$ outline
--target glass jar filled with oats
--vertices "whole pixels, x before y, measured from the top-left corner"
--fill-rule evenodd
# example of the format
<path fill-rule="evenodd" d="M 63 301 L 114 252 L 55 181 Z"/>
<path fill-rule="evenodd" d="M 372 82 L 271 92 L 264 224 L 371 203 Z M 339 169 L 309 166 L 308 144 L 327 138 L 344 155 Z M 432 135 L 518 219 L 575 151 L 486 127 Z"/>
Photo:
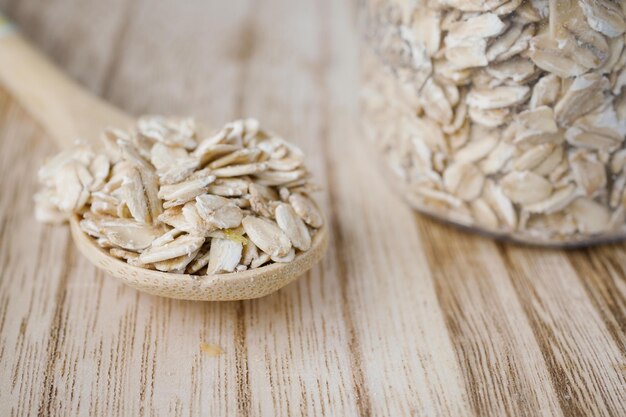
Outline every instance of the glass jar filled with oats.
<path fill-rule="evenodd" d="M 412 207 L 436 217 L 494 235 L 537 244 L 578 245 L 626 237 L 626 149 L 623 144 L 626 134 L 626 0 L 371 0 L 362 2 L 364 35 L 361 106 L 366 135 L 377 144 L 393 183 Z"/>

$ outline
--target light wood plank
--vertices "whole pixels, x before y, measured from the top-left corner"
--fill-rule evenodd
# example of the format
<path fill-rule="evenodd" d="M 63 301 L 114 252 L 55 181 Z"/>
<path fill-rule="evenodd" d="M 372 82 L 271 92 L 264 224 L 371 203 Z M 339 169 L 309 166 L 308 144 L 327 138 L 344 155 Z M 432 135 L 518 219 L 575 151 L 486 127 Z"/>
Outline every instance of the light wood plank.
<path fill-rule="evenodd" d="M 592 278 L 585 274 L 579 278 L 563 252 L 523 248 L 507 247 L 504 251 L 513 283 L 523 303 L 555 384 L 558 384 L 559 400 L 564 411 L 570 414 L 612 416 L 622 414 L 626 400 L 626 374 L 623 370 L 624 354 L 605 326 L 601 316 L 586 293 L 581 281 Z M 589 273 L 589 269 L 577 273 Z"/>
<path fill-rule="evenodd" d="M 48 355 L 53 349 L 58 336 L 60 312 L 57 308 L 58 302 L 62 299 L 70 265 L 71 239 L 67 229 L 44 227 L 32 221 L 32 195 L 37 186 L 32 169 L 43 161 L 44 154 L 52 151 L 53 146 L 43 140 L 41 134 L 22 111 L 9 102 L 9 98 L 4 92 L 0 92 L 0 118 L 4 127 L 0 132 L 2 151 L 0 155 L 0 181 L 2 193 L 0 200 L 1 221 L 0 226 L 0 261 L 3 267 L 0 283 L 0 404 L 3 415 L 9 415 L 9 410 L 16 415 L 36 415 L 40 406 L 42 389 L 50 384 L 52 376 L 48 371 Z M 31 163 L 14 164 L 17 160 Z"/>
<path fill-rule="evenodd" d="M 299 281 L 270 297 L 245 303 L 246 335 L 248 360 L 250 415 L 294 416 L 315 414 L 322 410 L 329 415 L 357 415 L 361 400 L 353 396 L 354 388 L 352 369 L 346 365 L 350 360 L 347 331 L 344 321 L 335 319 L 342 315 L 342 300 L 337 281 L 332 279 L 337 275 L 337 265 L 332 258 L 326 258 L 322 269 L 316 268 Z M 240 116 L 256 116 L 270 128 L 279 132 L 302 147 L 311 157 L 308 162 L 321 185 L 326 183 L 318 128 L 321 121 L 315 91 L 320 87 L 311 69 L 320 59 L 320 43 L 317 29 L 322 22 L 315 3 L 296 3 L 288 0 L 272 1 L 256 1 L 252 7 L 245 46 L 241 52 L 245 58 L 240 79 L 241 88 L 235 101 L 240 104 Z M 324 207 L 328 207 L 327 199 L 321 194 L 321 201 Z M 277 16 L 289 16 L 289 19 L 277 19 Z"/>
<path fill-rule="evenodd" d="M 24 1 L 20 0 L 11 4 L 7 13 L 21 32 L 44 50 L 53 61 L 61 64 L 68 74 L 97 94 L 102 94 L 110 80 L 112 70 L 118 65 L 117 51 L 124 48 L 120 42 L 132 10 L 135 0 L 115 0 L 101 1 L 89 0 L 37 1 Z"/>
<path fill-rule="evenodd" d="M 555 390 L 523 309 L 508 276 L 507 271 L 494 243 L 490 240 L 470 235 L 421 216 L 417 214 L 416 219 L 430 268 L 436 281 L 438 300 L 445 314 L 447 327 L 452 337 L 458 359 L 462 363 L 465 382 L 476 415 L 536 415 L 555 416 L 560 415 L 560 407 L 555 398 Z"/>
<path fill-rule="evenodd" d="M 334 256 L 340 265 L 339 276 L 345 307 L 344 318 L 350 323 L 352 364 L 361 373 L 359 393 L 366 400 L 360 414 L 383 415 L 471 415 L 467 395 L 449 337 L 445 330 L 442 313 L 437 304 L 433 280 L 413 229 L 406 226 L 412 224 L 413 213 L 393 196 L 372 163 L 372 154 L 368 152 L 354 122 L 357 110 L 355 100 L 358 95 L 358 57 L 357 32 L 351 11 L 338 7 L 336 3 L 327 3 L 325 12 L 327 21 L 319 30 L 327 50 L 319 68 L 322 85 L 320 111 L 328 119 L 319 132 L 323 137 L 329 175 L 330 213 L 337 240 Z"/>
<path fill-rule="evenodd" d="M 568 253 L 568 258 L 593 304 L 603 320 L 606 327 L 623 355 L 626 355 L 626 252 L 623 244 L 615 244 L 573 252 Z"/>

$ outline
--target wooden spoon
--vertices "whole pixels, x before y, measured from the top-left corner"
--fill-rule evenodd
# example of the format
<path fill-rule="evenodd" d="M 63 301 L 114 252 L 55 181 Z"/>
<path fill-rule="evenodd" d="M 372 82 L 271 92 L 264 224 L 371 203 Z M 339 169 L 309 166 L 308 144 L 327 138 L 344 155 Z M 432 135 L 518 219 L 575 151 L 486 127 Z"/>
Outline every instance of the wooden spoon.
<path fill-rule="evenodd" d="M 12 29 L 0 14 L 0 81 L 61 147 L 71 146 L 75 139 L 79 138 L 96 142 L 104 128 L 109 126 L 125 128 L 133 124 L 133 118 L 89 93 L 67 77 Z M 260 268 L 235 273 L 200 276 L 166 273 L 132 266 L 112 256 L 97 245 L 94 240 L 81 231 L 78 216 L 74 216 L 70 221 L 72 236 L 81 253 L 89 259 L 93 264 L 138 290 L 161 296 L 180 299 L 213 301 L 222 300 L 237 300 L 261 297 L 276 291 L 303 274 L 322 258 L 328 244 L 328 234 L 326 225 L 319 229 L 309 250 L 298 255 L 292 262 L 271 264 Z"/>

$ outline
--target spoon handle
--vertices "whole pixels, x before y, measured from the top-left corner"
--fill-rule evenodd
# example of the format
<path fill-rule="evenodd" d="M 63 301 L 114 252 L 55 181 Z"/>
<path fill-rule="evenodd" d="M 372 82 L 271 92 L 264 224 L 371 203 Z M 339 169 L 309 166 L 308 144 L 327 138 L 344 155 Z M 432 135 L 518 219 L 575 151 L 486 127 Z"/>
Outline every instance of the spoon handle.
<path fill-rule="evenodd" d="M 97 140 L 102 129 L 108 126 L 127 128 L 132 120 L 121 111 L 89 93 L 63 73 L 19 34 L 14 25 L 0 13 L 0 82 L 30 114 L 52 137 L 60 147 L 70 146 L 78 139 L 93 141 Z"/>

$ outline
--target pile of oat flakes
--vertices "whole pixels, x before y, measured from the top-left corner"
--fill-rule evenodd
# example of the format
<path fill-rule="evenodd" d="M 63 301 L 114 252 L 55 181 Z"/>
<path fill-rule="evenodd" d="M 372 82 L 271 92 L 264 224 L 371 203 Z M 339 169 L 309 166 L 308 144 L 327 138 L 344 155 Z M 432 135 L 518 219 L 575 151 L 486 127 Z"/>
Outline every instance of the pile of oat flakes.
<path fill-rule="evenodd" d="M 405 197 L 417 208 L 461 224 L 530 241 L 578 241 L 594 236 L 624 232 L 626 216 L 626 150 L 623 146 L 626 130 L 626 2 L 614 0 L 370 0 L 366 6 L 366 40 L 362 102 L 368 134 L 379 144 L 389 166 L 400 180 Z"/>
<path fill-rule="evenodd" d="M 322 226 L 323 218 L 310 193 L 316 190 L 304 165 L 304 155 L 298 147 L 261 128 L 255 119 L 239 120 L 228 124 L 216 133 L 204 134 L 192 119 L 170 119 L 155 116 L 140 118 L 132 131 L 108 130 L 103 133 L 102 148 L 95 149 L 83 143 L 52 157 L 38 172 L 43 189 L 36 195 L 36 218 L 46 222 L 63 222 L 74 214 L 80 215 L 80 227 L 112 255 L 135 266 L 176 273 L 213 274 L 240 271 L 274 262 L 291 262 L 298 252 L 307 251 L 318 228 Z"/>

